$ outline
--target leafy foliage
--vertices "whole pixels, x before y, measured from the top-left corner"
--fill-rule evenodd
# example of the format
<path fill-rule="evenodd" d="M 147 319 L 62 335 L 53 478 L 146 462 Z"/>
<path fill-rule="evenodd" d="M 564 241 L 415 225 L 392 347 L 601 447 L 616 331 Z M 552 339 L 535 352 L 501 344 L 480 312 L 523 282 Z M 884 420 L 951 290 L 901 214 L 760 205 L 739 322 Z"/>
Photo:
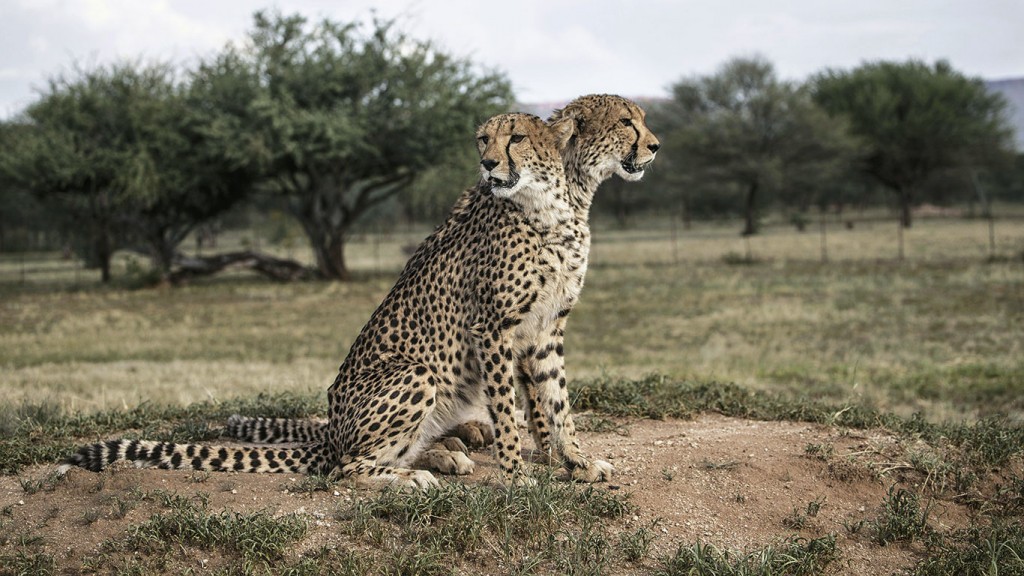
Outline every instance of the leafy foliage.
<path fill-rule="evenodd" d="M 664 130 L 665 150 L 672 157 L 670 169 L 686 174 L 679 187 L 685 194 L 692 185 L 695 193 L 725 190 L 728 197 L 742 202 L 746 221 L 743 234 L 754 234 L 758 227 L 758 210 L 766 193 L 788 189 L 804 196 L 797 202 L 805 206 L 811 201 L 804 191 L 816 185 L 823 186 L 838 174 L 854 149 L 842 123 L 831 119 L 811 101 L 806 91 L 778 79 L 771 64 L 762 58 L 737 58 L 726 62 L 715 75 L 683 80 L 672 87 L 672 101 L 652 114 L 652 123 Z M 684 196 L 684 204 L 692 200 Z"/>
<path fill-rule="evenodd" d="M 310 240 L 321 276 L 338 279 L 348 276 L 344 258 L 344 238 L 352 225 L 372 208 L 408 188 L 424 171 L 447 160 L 451 154 L 467 153 L 471 135 L 479 123 L 510 105 L 511 93 L 508 81 L 498 73 L 478 74 L 468 61 L 457 58 L 397 30 L 392 22 L 375 20 L 365 34 L 359 24 L 325 20 L 310 26 L 304 17 L 257 13 L 250 37 L 251 48 L 239 55 L 257 77 L 261 89 L 252 106 L 243 141 L 260 142 L 255 151 L 265 163 L 265 176 L 273 189 L 287 197 L 290 212 L 298 219 Z"/>
<path fill-rule="evenodd" d="M 87 69 L 53 79 L 40 99 L 29 107 L 18 124 L 21 137 L 7 146 L 0 169 L 7 180 L 41 198 L 47 198 L 74 223 L 73 233 L 86 241 L 92 261 L 102 269 L 104 281 L 109 280 L 109 260 L 115 249 L 142 241 L 162 272 L 169 270 L 176 247 L 196 224 L 225 210 L 248 190 L 250 181 L 222 159 L 217 146 L 204 137 L 203 129 L 210 121 L 210 107 L 197 106 L 171 66 L 163 64 L 140 65 L 129 62 Z"/>
<path fill-rule="evenodd" d="M 885 61 L 865 64 L 850 71 L 828 70 L 812 80 L 814 99 L 831 114 L 848 120 L 853 133 L 865 141 L 867 149 L 863 157 L 864 170 L 895 193 L 902 211 L 903 226 L 911 226 L 911 205 L 921 200 L 925 181 L 939 170 L 949 168 L 969 168 L 1003 163 L 1012 147 L 1005 100 L 999 94 L 987 92 L 981 80 L 966 77 L 941 60 L 930 66 L 922 62 L 913 60 L 902 63 Z"/>

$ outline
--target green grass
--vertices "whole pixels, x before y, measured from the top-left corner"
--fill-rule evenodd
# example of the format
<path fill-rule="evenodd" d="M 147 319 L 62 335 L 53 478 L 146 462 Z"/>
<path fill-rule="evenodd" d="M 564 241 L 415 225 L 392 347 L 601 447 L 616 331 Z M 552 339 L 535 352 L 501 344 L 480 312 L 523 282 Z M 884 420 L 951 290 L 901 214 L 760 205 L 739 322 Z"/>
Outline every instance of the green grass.
<path fill-rule="evenodd" d="M 689 545 L 680 545 L 674 555 L 664 558 L 661 568 L 655 573 L 660 576 L 797 576 L 821 574 L 827 568 L 838 560 L 839 556 L 834 535 L 807 540 L 796 537 L 759 549 L 747 551 L 723 549 L 702 541 Z"/>
<path fill-rule="evenodd" d="M 275 517 L 265 512 L 243 513 L 225 511 L 213 513 L 202 498 L 198 501 L 172 494 L 156 494 L 167 510 L 152 516 L 147 521 L 128 530 L 124 536 L 106 541 L 101 547 L 99 555 L 93 559 L 97 566 L 117 565 L 121 559 L 134 553 L 158 558 L 171 554 L 174 548 L 166 545 L 171 543 L 181 547 L 216 551 L 239 558 L 238 564 L 246 574 L 260 567 L 268 567 L 280 560 L 291 545 L 302 538 L 308 529 L 306 520 L 297 515 Z"/>
<path fill-rule="evenodd" d="M 892 485 L 889 489 L 883 504 L 881 513 L 873 523 L 875 531 L 874 539 L 879 544 L 884 546 L 896 542 L 913 542 L 927 536 L 930 531 L 928 520 L 930 509 L 930 504 L 921 505 L 921 496 L 912 490 Z"/>
<path fill-rule="evenodd" d="M 932 545 L 926 558 L 919 562 L 912 573 L 916 576 L 942 576 L 954 574 L 961 576 L 1024 576 L 1024 526 L 1019 522 L 1008 523 L 997 522 L 989 526 L 979 526 L 960 531 L 936 544 Z"/>
<path fill-rule="evenodd" d="M 416 570 L 425 573 L 446 573 L 443 567 L 463 561 L 482 565 L 490 561 L 489 551 L 496 552 L 499 566 L 527 569 L 545 566 L 566 574 L 597 573 L 621 556 L 627 557 L 625 549 L 615 545 L 612 529 L 616 522 L 634 509 L 626 496 L 620 496 L 601 488 L 557 482 L 550 476 L 541 476 L 535 486 L 498 488 L 450 483 L 424 492 L 409 494 L 386 490 L 381 494 L 360 500 L 352 508 L 341 512 L 337 519 L 349 523 L 352 536 L 362 536 L 370 545 L 397 541 L 400 547 L 415 545 L 416 554 L 425 564 Z M 645 547 L 642 537 L 635 537 L 628 558 L 635 560 L 636 549 Z"/>

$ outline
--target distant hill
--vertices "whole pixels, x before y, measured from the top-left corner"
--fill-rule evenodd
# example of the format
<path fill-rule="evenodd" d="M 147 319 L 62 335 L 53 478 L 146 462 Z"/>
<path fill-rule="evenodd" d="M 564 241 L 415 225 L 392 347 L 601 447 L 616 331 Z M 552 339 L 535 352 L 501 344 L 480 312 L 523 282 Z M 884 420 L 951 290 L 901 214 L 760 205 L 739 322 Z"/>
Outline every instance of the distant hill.
<path fill-rule="evenodd" d="M 991 91 L 1001 93 L 1010 105 L 1010 123 L 1014 127 L 1016 147 L 1019 152 L 1024 152 L 1024 78 L 1015 78 L 985 82 L 986 87 Z"/>

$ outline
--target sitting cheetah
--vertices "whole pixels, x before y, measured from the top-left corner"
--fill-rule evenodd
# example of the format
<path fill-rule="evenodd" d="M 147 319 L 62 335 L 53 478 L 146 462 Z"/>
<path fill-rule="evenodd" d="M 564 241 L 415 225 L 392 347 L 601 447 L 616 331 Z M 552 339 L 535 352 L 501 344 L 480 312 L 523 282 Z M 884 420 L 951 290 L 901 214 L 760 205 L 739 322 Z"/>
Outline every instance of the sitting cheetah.
<path fill-rule="evenodd" d="M 514 367 L 578 297 L 586 266 L 586 247 L 577 235 L 559 151 L 572 136 L 577 124 L 569 119 L 548 124 L 533 115 L 509 114 L 490 119 L 478 132 L 482 183 L 463 194 L 446 220 L 416 251 L 391 291 L 359 334 L 328 393 L 330 418 L 325 439 L 296 448 L 256 447 L 232 448 L 121 440 L 85 446 L 66 462 L 98 471 L 118 458 L 166 468 L 218 470 L 301 472 L 339 475 L 374 485 L 428 486 L 437 482 L 429 471 L 408 469 L 439 435 L 481 408 L 488 415 L 494 431 L 497 458 L 502 471 L 511 481 L 526 481 L 514 416 Z M 595 470 L 594 479 L 605 476 L 612 466 L 575 454 L 576 467 Z"/>
<path fill-rule="evenodd" d="M 548 122 L 553 125 L 567 120 L 574 121 L 573 135 L 561 151 L 568 184 L 568 196 L 573 215 L 570 225 L 584 249 L 584 272 L 590 243 L 589 213 L 595 192 L 601 183 L 616 174 L 627 181 L 639 181 L 661 147 L 658 138 L 646 127 L 644 110 L 631 101 L 615 95 L 590 95 L 578 98 L 553 113 Z M 569 405 L 564 368 L 564 332 L 569 311 L 567 307 L 521 359 L 517 379 L 522 389 L 526 415 L 530 431 L 538 448 L 552 458 L 560 457 L 575 479 L 593 481 L 606 472 L 585 467 L 586 460 L 581 456 L 572 419 L 568 412 Z"/>
<path fill-rule="evenodd" d="M 628 181 L 638 181 L 654 159 L 661 143 L 645 125 L 645 112 L 632 101 L 614 95 L 592 95 L 577 98 L 553 114 L 548 122 L 553 125 L 570 118 L 574 123 L 573 134 L 561 152 L 568 183 L 568 196 L 572 213 L 571 230 L 580 242 L 582 258 L 577 276 L 581 285 L 586 270 L 590 239 L 589 224 L 589 209 L 598 186 L 615 174 Z M 611 468 L 588 466 L 580 451 L 569 409 L 564 372 L 564 329 L 570 306 L 558 311 L 558 317 L 548 330 L 542 331 L 538 340 L 530 345 L 516 363 L 516 381 L 523 393 L 526 420 L 537 447 L 553 461 L 560 457 L 575 479 L 591 481 L 606 479 Z M 248 418 L 235 415 L 228 421 L 228 434 L 247 441 L 268 442 L 287 442 L 324 437 L 328 425 L 324 421 L 294 419 Z M 485 425 L 462 423 L 454 429 L 455 436 L 473 447 L 489 443 L 491 433 Z M 459 441 L 454 445 L 466 451 Z"/>

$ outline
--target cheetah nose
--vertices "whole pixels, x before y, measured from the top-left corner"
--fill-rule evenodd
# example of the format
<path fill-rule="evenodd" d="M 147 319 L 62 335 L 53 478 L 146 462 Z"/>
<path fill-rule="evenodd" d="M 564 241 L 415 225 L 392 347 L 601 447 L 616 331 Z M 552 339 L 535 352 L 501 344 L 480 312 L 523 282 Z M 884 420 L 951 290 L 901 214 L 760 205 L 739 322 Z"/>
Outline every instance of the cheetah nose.
<path fill-rule="evenodd" d="M 481 164 L 484 168 L 489 171 L 494 169 L 499 163 L 498 161 L 491 159 L 485 159 L 481 160 Z"/>
<path fill-rule="evenodd" d="M 658 151 L 661 147 L 659 143 L 652 143 L 654 144 L 650 144 L 647 146 L 649 150 L 653 153 Z"/>

